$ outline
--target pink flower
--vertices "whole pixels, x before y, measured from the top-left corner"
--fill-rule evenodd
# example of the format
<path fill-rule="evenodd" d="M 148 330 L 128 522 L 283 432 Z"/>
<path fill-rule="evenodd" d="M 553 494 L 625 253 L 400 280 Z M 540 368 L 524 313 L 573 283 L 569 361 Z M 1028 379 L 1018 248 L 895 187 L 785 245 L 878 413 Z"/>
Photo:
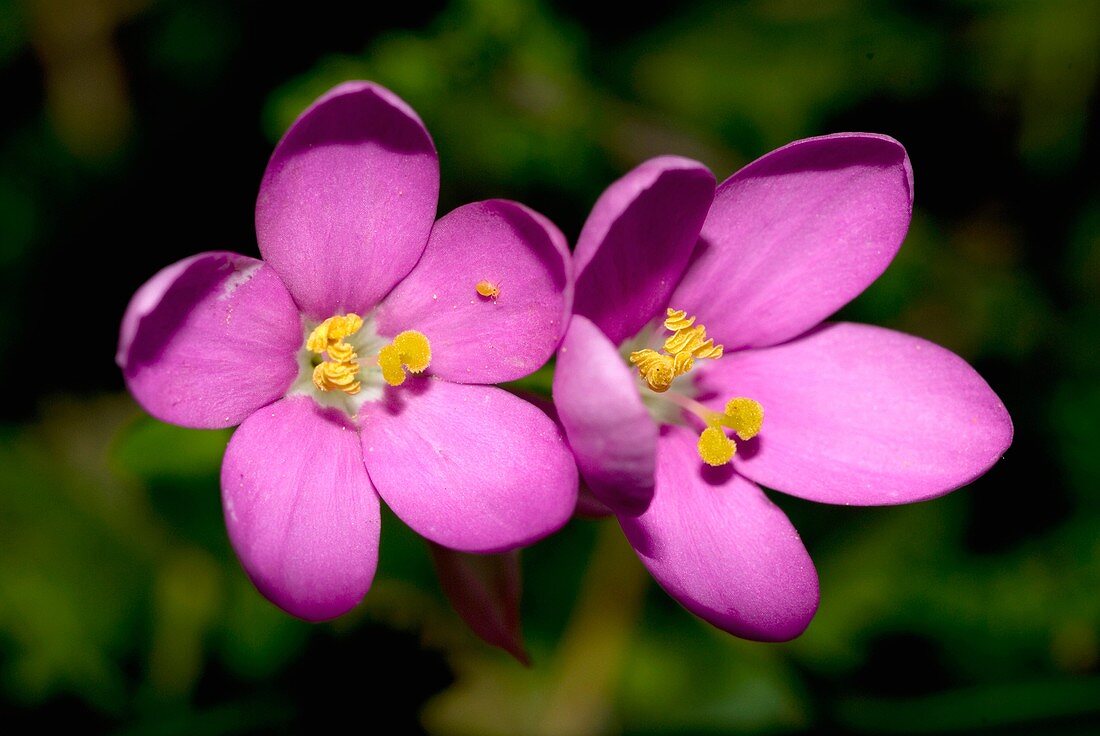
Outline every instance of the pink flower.
<path fill-rule="evenodd" d="M 546 218 L 516 203 L 496 199 L 462 206 L 435 222 L 439 183 L 438 160 L 432 140 L 414 111 L 392 93 L 369 82 L 348 82 L 324 94 L 294 123 L 273 153 L 260 187 L 256 211 L 257 238 L 263 261 L 228 252 L 202 253 L 165 268 L 136 292 L 123 319 L 118 358 L 131 392 L 149 413 L 164 421 L 198 429 L 241 425 L 228 445 L 222 469 L 223 502 L 230 539 L 251 579 L 265 596 L 294 615 L 315 621 L 336 616 L 352 608 L 371 586 L 378 556 L 381 499 L 419 534 L 449 549 L 483 553 L 515 549 L 551 533 L 566 522 L 576 501 L 576 467 L 555 424 L 538 408 L 491 384 L 520 378 L 544 364 L 560 341 L 571 307 L 573 284 L 565 239 Z M 496 296 L 482 297 L 477 286 L 485 280 L 499 288 Z"/>
<path fill-rule="evenodd" d="M 906 233 L 912 210 L 912 171 L 904 148 L 888 136 L 841 134 L 794 142 L 746 166 L 715 189 L 712 173 L 694 161 L 666 156 L 646 162 L 609 187 L 596 203 L 574 251 L 577 282 L 575 313 L 558 355 L 553 397 L 582 475 L 597 499 L 614 511 L 639 557 L 666 591 L 693 613 L 731 634 L 761 640 L 786 640 L 801 634 L 816 611 L 819 595 L 816 571 L 795 529 L 756 484 L 822 503 L 862 505 L 901 504 L 937 497 L 973 480 L 995 463 L 1011 442 L 1012 424 L 1004 406 L 982 378 L 959 357 L 927 341 L 878 327 L 822 321 L 861 292 L 890 264 Z"/>

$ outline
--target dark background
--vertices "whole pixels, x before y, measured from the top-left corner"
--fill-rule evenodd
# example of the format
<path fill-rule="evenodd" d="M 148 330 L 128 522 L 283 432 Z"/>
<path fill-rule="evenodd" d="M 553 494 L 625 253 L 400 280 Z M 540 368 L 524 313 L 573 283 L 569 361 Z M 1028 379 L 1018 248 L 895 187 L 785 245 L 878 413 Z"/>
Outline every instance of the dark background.
<path fill-rule="evenodd" d="M 1100 731 L 1100 370 L 1100 201 L 1097 111 L 1100 70 L 1100 2 L 1006 2 L 674 2 L 658 13 L 589 2 L 307 3 L 288 12 L 260 2 L 0 0 L 0 382 L 0 722 L 9 734 L 73 724 L 90 733 L 164 734 L 297 732 L 348 719 L 365 731 L 459 734 L 586 733 L 1095 733 Z M 283 615 L 255 592 L 231 555 L 221 517 L 216 475 L 228 433 L 180 430 L 145 418 L 126 395 L 113 358 L 120 316 L 133 291 L 160 267 L 198 251 L 225 248 L 256 255 L 252 218 L 257 185 L 273 145 L 290 121 L 320 92 L 347 78 L 370 78 L 390 87 L 416 108 L 435 138 L 442 164 L 441 213 L 467 201 L 505 195 L 543 211 L 574 239 L 593 201 L 609 182 L 652 154 L 677 153 L 705 161 L 721 180 L 750 160 L 795 138 L 849 129 L 888 133 L 907 146 L 916 174 L 916 209 L 907 243 L 885 276 L 841 314 L 930 338 L 970 360 L 1000 395 L 1015 420 L 1016 440 L 1003 461 L 974 485 L 937 501 L 890 509 L 832 508 L 780 497 L 820 567 L 821 612 L 803 637 L 784 646 L 741 642 L 709 628 L 670 602 L 647 578 L 611 524 L 581 521 L 525 553 L 525 630 L 536 665 L 528 670 L 472 639 L 444 602 L 419 539 L 387 517 L 379 576 L 363 607 L 334 623 L 312 627 Z"/>

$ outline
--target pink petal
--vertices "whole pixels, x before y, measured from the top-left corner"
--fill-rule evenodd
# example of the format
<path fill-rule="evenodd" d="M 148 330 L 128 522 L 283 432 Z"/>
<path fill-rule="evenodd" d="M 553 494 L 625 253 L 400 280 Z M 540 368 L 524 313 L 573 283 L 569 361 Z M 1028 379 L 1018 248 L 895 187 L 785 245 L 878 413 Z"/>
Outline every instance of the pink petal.
<path fill-rule="evenodd" d="M 121 323 L 119 343 L 116 352 L 116 364 L 124 370 L 129 362 L 130 351 L 142 320 L 157 308 L 165 294 L 180 277 L 184 273 L 197 262 L 208 258 L 216 254 L 203 253 L 178 261 L 163 268 L 155 274 L 138 289 L 129 302 Z"/>
<path fill-rule="evenodd" d="M 256 210 L 257 237 L 262 255 L 281 277 L 305 314 L 317 320 L 341 313 L 369 311 L 415 265 L 424 248 L 436 213 L 439 184 L 438 159 L 432 140 L 415 112 L 391 91 L 370 82 L 346 82 L 327 92 L 299 117 L 276 147 L 261 183 Z"/>
<path fill-rule="evenodd" d="M 553 399 L 581 474 L 596 498 L 618 513 L 640 514 L 648 505 L 653 494 L 655 461 L 658 431 L 639 395 L 638 382 L 627 363 L 599 328 L 583 316 L 575 315 L 558 354 L 553 384 Z"/>
<path fill-rule="evenodd" d="M 579 237 L 575 254 L 577 288 L 575 312 L 591 319 L 616 345 L 632 336 L 664 309 L 686 266 L 714 197 L 715 177 L 705 166 L 689 159 L 663 155 L 645 162 L 612 184 L 597 201 Z"/>
<path fill-rule="evenodd" d="M 578 485 L 578 496 L 574 515 L 584 518 L 602 518 L 613 515 L 613 511 L 595 497 L 585 481 L 581 478 Z M 552 400 L 541 395 L 520 391 L 513 391 L 514 394 L 533 404 L 546 414 L 558 427 L 561 432 L 565 432 L 558 411 Z"/>
<path fill-rule="evenodd" d="M 487 643 L 505 650 L 523 664 L 529 665 L 530 661 L 524 647 L 520 618 L 521 577 L 519 553 L 515 551 L 494 555 L 476 555 L 457 552 L 429 542 L 430 548 L 442 589 L 457 613 L 475 634 Z"/>
<path fill-rule="evenodd" d="M 755 485 L 732 472 L 732 467 L 714 468 L 703 465 L 696 454 L 696 436 L 683 427 L 665 427 L 659 442 L 656 491 L 649 509 L 638 517 L 620 517 L 620 524 L 640 558 L 661 586 L 686 608 L 715 626 L 740 637 L 764 641 L 785 641 L 800 635 L 818 608 L 818 574 L 795 529 L 784 514 Z"/>
<path fill-rule="evenodd" d="M 541 367 L 552 354 L 564 331 L 572 301 L 572 285 L 566 241 L 554 225 L 542 216 L 512 201 L 492 200 L 464 205 L 437 221 L 421 261 L 381 304 L 377 315 L 380 333 L 390 336 L 411 328 L 428 336 L 432 350 L 431 372 L 447 380 L 464 383 L 496 383 L 520 378 Z M 500 289 L 497 296 L 481 296 L 475 288 L 483 280 Z"/>
<path fill-rule="evenodd" d="M 733 460 L 739 471 L 760 484 L 797 496 L 825 503 L 868 505 L 907 503 L 939 496 L 974 480 L 999 459 L 1012 440 L 1012 424 L 1005 407 L 983 379 L 961 358 L 931 342 L 882 328 L 848 323 L 829 324 L 785 345 L 727 355 L 701 372 L 697 383 L 704 392 L 714 392 L 716 405 L 735 395 L 757 399 L 764 407 L 764 424 L 758 438 L 742 445 Z"/>
<path fill-rule="evenodd" d="M 697 315 L 715 341 L 730 349 L 771 345 L 789 340 L 814 326 L 866 289 L 890 264 L 908 229 L 912 206 L 912 170 L 902 145 L 887 136 L 848 133 L 796 141 L 747 165 L 720 185 L 701 235 L 698 250 L 669 304 Z"/>
<path fill-rule="evenodd" d="M 251 580 L 266 597 L 289 613 L 315 622 L 340 615 L 354 607 L 370 588 L 377 562 L 380 527 L 380 504 L 365 470 L 356 430 L 341 412 L 319 407 L 311 398 L 300 396 L 287 398 L 250 416 L 238 429 L 228 445 L 222 469 L 223 504 L 230 540 Z"/>
<path fill-rule="evenodd" d="M 427 539 L 455 550 L 480 553 L 506 551 L 532 543 L 561 527 L 571 515 L 577 499 L 577 471 L 570 452 L 556 425 L 536 407 L 496 387 L 456 384 L 437 379 L 411 377 L 398 389 L 389 389 L 383 401 L 365 404 L 360 413 L 362 439 L 368 472 L 381 497 L 404 522 Z"/>
<path fill-rule="evenodd" d="M 304 339 L 300 317 L 288 292 L 274 272 L 257 260 L 229 252 L 210 252 L 197 255 L 164 268 L 137 291 L 124 314 L 117 357 L 130 391 L 145 410 L 159 419 L 186 427 L 217 428 L 238 424 L 251 413 L 281 397 L 298 374 L 296 354 Z"/>

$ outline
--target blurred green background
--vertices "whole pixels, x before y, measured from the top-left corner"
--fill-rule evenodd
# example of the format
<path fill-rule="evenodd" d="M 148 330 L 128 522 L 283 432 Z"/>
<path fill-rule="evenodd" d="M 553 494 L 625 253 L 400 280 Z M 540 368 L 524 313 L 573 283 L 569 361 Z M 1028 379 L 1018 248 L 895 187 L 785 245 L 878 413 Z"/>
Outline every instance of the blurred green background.
<path fill-rule="evenodd" d="M 250 734 L 325 731 L 456 734 L 1100 734 L 1100 266 L 1100 3 L 1085 0 L 886 2 L 688 2 L 613 11 L 599 3 L 471 0 L 344 5 L 316 0 L 287 12 L 270 3 L 166 0 L 0 0 L 0 334 L 3 399 L 0 425 L 0 731 L 13 734 L 74 725 L 87 734 Z M 312 627 L 283 615 L 254 591 L 229 550 L 216 477 L 228 433 L 181 430 L 150 420 L 127 397 L 113 359 L 119 317 L 135 288 L 163 265 L 200 250 L 226 248 L 256 255 L 252 220 L 255 191 L 273 143 L 314 95 L 345 78 L 372 78 L 394 89 L 420 112 L 441 151 L 443 213 L 468 200 L 507 195 L 542 210 L 574 239 L 594 199 L 609 182 L 648 156 L 674 152 L 704 160 L 722 180 L 744 163 L 794 138 L 846 130 L 886 132 L 907 145 L 916 173 L 916 208 L 909 237 L 894 265 L 842 315 L 915 333 L 952 348 L 976 366 L 1010 407 L 1017 435 L 1007 457 L 978 483 L 940 500 L 895 509 L 832 508 L 775 496 L 799 528 L 821 574 L 821 610 L 804 637 L 783 646 L 743 642 L 706 627 L 652 585 L 613 524 L 581 521 L 524 553 L 524 621 L 534 667 L 527 670 L 469 635 L 444 601 L 423 543 L 390 517 L 385 520 L 379 575 L 363 607 L 337 622 Z"/>

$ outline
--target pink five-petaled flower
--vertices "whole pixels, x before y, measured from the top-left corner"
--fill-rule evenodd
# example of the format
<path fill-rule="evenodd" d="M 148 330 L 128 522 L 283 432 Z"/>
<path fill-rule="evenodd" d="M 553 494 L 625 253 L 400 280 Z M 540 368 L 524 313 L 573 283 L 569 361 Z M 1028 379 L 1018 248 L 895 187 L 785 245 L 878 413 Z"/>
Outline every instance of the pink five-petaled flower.
<path fill-rule="evenodd" d="M 816 611 L 819 595 L 816 571 L 794 527 L 755 483 L 809 500 L 850 505 L 898 504 L 933 498 L 969 482 L 987 470 L 1011 443 L 1012 425 L 1005 408 L 983 379 L 957 355 L 924 340 L 874 326 L 820 322 L 860 293 L 890 264 L 907 231 L 912 209 L 912 171 L 903 146 L 885 135 L 841 134 L 794 142 L 744 167 L 715 189 L 714 177 L 702 164 L 670 156 L 647 161 L 610 186 L 595 205 L 577 243 L 575 313 L 558 355 L 553 398 L 583 477 L 597 499 L 612 510 L 642 561 L 666 591 L 697 616 L 735 635 L 760 640 L 786 640 L 801 634 Z"/>
<path fill-rule="evenodd" d="M 565 524 L 576 502 L 577 470 L 557 427 L 540 409 L 491 384 L 520 378 L 542 365 L 556 350 L 572 305 L 572 276 L 565 239 L 547 219 L 515 203 L 497 200 L 468 204 L 435 221 L 439 183 L 438 159 L 432 140 L 414 111 L 391 92 L 371 83 L 349 82 L 330 90 L 301 115 L 278 144 L 262 179 L 256 209 L 256 233 L 263 261 L 228 252 L 202 253 L 165 268 L 136 292 L 123 319 L 118 359 L 130 391 L 153 417 L 188 427 L 217 428 L 240 424 L 227 448 L 222 471 L 223 502 L 230 539 L 249 576 L 264 595 L 292 614 L 312 621 L 334 617 L 352 608 L 370 588 L 377 562 L 381 497 L 408 526 L 439 545 L 468 552 L 495 552 L 527 545 Z M 501 286 L 491 300 L 476 291 L 482 280 Z"/>

